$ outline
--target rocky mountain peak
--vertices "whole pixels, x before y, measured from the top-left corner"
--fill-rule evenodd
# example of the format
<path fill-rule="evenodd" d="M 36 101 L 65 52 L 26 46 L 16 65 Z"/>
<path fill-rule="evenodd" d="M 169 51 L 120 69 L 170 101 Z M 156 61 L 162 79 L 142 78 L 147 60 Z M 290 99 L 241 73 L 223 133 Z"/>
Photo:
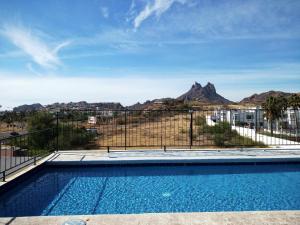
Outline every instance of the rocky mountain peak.
<path fill-rule="evenodd" d="M 196 82 L 192 85 L 192 88 L 196 89 L 194 88 L 198 89 L 202 88 L 201 84 L 197 82 Z"/>
<path fill-rule="evenodd" d="M 216 91 L 215 87 L 212 83 L 208 82 L 206 86 L 203 88 L 207 90 L 206 91 L 213 93 L 216 93 Z"/>
<path fill-rule="evenodd" d="M 177 100 L 190 101 L 198 101 L 210 103 L 223 104 L 227 104 L 232 102 L 228 100 L 217 93 L 215 87 L 212 83 L 208 82 L 203 88 L 200 83 L 195 82 L 192 86 L 189 91 L 177 98 Z"/>

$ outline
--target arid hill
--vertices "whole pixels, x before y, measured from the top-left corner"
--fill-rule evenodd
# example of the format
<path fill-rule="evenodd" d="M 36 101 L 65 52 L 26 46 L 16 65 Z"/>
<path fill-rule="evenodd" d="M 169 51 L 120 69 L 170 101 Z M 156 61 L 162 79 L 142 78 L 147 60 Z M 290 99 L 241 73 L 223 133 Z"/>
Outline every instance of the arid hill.
<path fill-rule="evenodd" d="M 243 104 L 247 104 L 260 105 L 264 102 L 266 101 L 266 100 L 269 96 L 278 97 L 280 96 L 287 97 L 291 96 L 293 93 L 289 93 L 280 91 L 275 91 L 271 90 L 273 91 L 264 92 L 259 94 L 254 94 L 249 97 L 247 97 L 243 99 L 238 103 Z"/>
<path fill-rule="evenodd" d="M 233 104 L 235 103 L 223 97 L 217 93 L 215 87 L 212 83 L 208 82 L 206 86 L 202 87 L 199 83 L 195 82 L 192 86 L 189 91 L 175 99 L 173 98 L 164 98 L 152 100 L 149 100 L 143 103 L 137 103 L 126 108 L 130 109 L 134 109 L 138 110 L 143 109 L 181 109 L 189 107 L 194 108 L 201 108 L 208 105 L 222 105 Z"/>
<path fill-rule="evenodd" d="M 14 107 L 13 110 L 15 112 L 26 112 L 35 111 L 39 111 L 43 109 L 44 109 L 44 105 L 43 107 L 40 103 L 34 103 L 36 104 L 25 105 L 27 104 L 16 107 Z"/>

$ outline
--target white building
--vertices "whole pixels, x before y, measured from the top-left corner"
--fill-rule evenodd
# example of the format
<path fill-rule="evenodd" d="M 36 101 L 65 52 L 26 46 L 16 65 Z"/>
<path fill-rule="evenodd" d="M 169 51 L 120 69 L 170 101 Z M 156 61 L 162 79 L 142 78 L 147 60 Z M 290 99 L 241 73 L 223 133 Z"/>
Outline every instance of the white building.
<path fill-rule="evenodd" d="M 250 109 L 242 109 L 220 110 L 215 110 L 212 115 L 210 119 L 214 122 L 227 122 L 234 126 L 246 127 L 250 128 L 263 129 L 266 131 L 271 131 L 271 124 L 268 122 L 263 109 L 255 108 Z M 273 121 L 273 127 L 274 131 L 278 131 L 287 130 L 287 131 L 296 129 L 297 126 L 299 130 L 300 115 L 300 111 L 298 110 L 295 111 L 291 109 L 287 109 L 283 114 L 283 117 L 276 121 Z"/>
<path fill-rule="evenodd" d="M 98 111 L 97 114 L 98 118 L 99 116 L 102 117 L 112 117 L 113 115 L 113 111 L 107 110 L 103 111 Z"/>
<path fill-rule="evenodd" d="M 286 110 L 283 116 L 283 122 L 284 122 L 283 126 L 287 129 L 296 129 L 298 126 L 298 130 L 299 128 L 300 111 L 298 110 L 294 110 L 290 108 Z"/>
<path fill-rule="evenodd" d="M 214 111 L 212 117 L 211 115 L 211 120 L 215 122 L 227 122 L 234 126 L 240 126 L 254 128 L 255 126 L 260 127 L 264 126 L 264 117 L 263 113 L 260 109 L 254 108 L 250 109 L 241 109 L 221 110 L 216 110 Z"/>
<path fill-rule="evenodd" d="M 88 119 L 88 124 L 90 124 L 95 125 L 97 122 L 97 118 L 94 116 L 89 116 Z"/>

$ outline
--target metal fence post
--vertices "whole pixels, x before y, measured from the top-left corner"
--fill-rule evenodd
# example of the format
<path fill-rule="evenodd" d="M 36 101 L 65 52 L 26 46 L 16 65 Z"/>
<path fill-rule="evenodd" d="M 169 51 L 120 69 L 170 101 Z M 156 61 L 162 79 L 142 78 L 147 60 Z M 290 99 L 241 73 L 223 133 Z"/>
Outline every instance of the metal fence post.
<path fill-rule="evenodd" d="M 58 118 L 59 114 L 60 113 L 56 112 L 56 151 L 60 150 L 59 149 L 59 138 L 58 140 L 59 132 L 59 123 Z"/>
<path fill-rule="evenodd" d="M 257 107 L 255 110 L 255 142 L 257 142 L 257 130 L 258 132 L 257 125 Z"/>
<path fill-rule="evenodd" d="M 3 176 L 2 179 L 4 183 L 6 180 L 6 176 L 5 171 L 1 172 L 3 173 Z"/>
<path fill-rule="evenodd" d="M 2 155 L 2 144 L 0 139 L 0 172 L 1 170 L 1 168 L 2 164 L 1 166 L 2 162 L 2 157 L 1 159 Z M 5 180 L 5 171 L 2 172 L 3 174 L 3 183 Z M 6 160 L 6 156 L 4 159 Z"/>
<path fill-rule="evenodd" d="M 125 109 L 125 151 L 127 148 L 127 110 L 129 109 Z"/>
<path fill-rule="evenodd" d="M 299 111 L 299 107 L 296 111 L 294 108 L 295 121 L 296 127 L 296 132 L 295 136 L 296 134 L 296 139 L 295 139 L 297 143 L 298 141 L 299 125 L 297 115 L 298 117 Z"/>
<path fill-rule="evenodd" d="M 193 145 L 193 110 L 188 111 L 190 112 L 190 150 Z"/>
<path fill-rule="evenodd" d="M 0 138 L 0 171 L 1 171 L 2 157 L 2 142 Z"/>

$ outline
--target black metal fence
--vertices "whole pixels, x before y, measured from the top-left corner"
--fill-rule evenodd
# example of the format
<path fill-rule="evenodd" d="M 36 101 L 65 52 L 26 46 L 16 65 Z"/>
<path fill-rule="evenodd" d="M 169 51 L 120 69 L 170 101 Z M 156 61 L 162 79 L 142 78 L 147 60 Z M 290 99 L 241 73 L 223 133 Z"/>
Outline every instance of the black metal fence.
<path fill-rule="evenodd" d="M 298 124 L 299 112 L 292 110 L 287 110 L 281 117 L 271 121 L 266 118 L 266 113 L 260 109 L 229 109 L 221 110 L 118 110 L 78 111 L 74 112 L 70 111 L 61 112 L 59 122 L 62 126 L 61 131 L 66 133 L 71 132 L 70 127 L 85 130 L 93 136 L 93 140 L 85 147 L 96 149 L 123 149 L 148 148 L 159 149 L 174 148 L 188 149 L 204 147 L 263 147 L 277 145 L 297 145 L 299 140 L 299 128 Z M 67 149 L 62 141 L 59 149 Z M 67 132 L 64 131 L 63 125 L 67 127 Z"/>
<path fill-rule="evenodd" d="M 55 134 L 53 129 L 38 130 L 40 131 L 29 132 L 25 134 L 7 137 L 0 140 L 0 177 L 4 182 L 6 176 L 11 174 L 22 168 L 31 164 L 35 164 L 39 160 L 48 155 L 56 149 L 54 144 L 50 145 L 48 140 L 55 139 Z M 41 143 L 44 142 L 45 144 Z"/>
<path fill-rule="evenodd" d="M 56 150 L 95 149 L 116 150 L 139 149 L 188 149 L 211 148 L 225 149 L 232 147 L 265 147 L 277 145 L 300 145 L 299 133 L 299 111 L 293 110 L 285 110 L 280 118 L 269 120 L 266 116 L 266 112 L 260 109 L 217 109 L 213 110 L 82 110 L 67 110 L 56 113 L 44 112 L 30 113 L 18 122 L 23 124 L 21 133 L 17 131 L 7 137 L 0 136 L 0 178 L 4 180 L 6 176 L 27 165 L 34 163 L 38 160 Z"/>

